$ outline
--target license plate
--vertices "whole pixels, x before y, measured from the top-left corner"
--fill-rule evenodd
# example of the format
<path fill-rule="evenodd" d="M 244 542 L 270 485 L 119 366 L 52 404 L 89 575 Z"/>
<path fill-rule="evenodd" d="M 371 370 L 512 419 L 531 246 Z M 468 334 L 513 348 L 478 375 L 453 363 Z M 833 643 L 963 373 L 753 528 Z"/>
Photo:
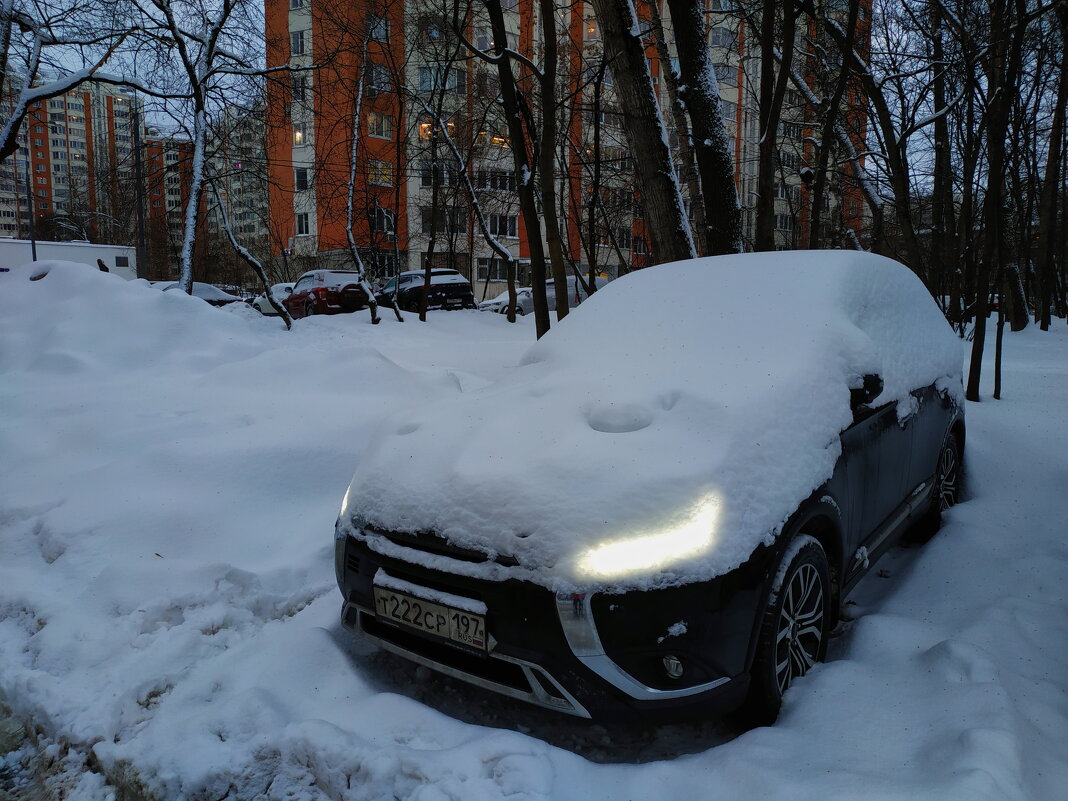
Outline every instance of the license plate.
<path fill-rule="evenodd" d="M 373 590 L 376 615 L 390 622 L 482 650 L 486 650 L 486 629 L 484 617 L 467 611 L 439 604 L 399 592 L 375 586 Z"/>

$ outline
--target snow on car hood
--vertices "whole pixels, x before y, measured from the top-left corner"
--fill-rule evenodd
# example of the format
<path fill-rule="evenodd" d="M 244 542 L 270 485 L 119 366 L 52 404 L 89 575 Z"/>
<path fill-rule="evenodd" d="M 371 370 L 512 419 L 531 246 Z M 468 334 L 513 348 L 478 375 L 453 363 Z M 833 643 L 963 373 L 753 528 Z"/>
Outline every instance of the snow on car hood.
<path fill-rule="evenodd" d="M 436 532 L 458 546 L 517 557 L 524 577 L 557 589 L 585 586 L 663 586 L 714 577 L 742 564 L 760 543 L 769 543 L 801 501 L 830 477 L 840 452 L 839 433 L 852 422 L 848 391 L 868 372 L 882 375 L 885 389 L 876 404 L 909 400 L 910 390 L 937 382 L 959 394 L 962 347 L 918 278 L 899 263 L 866 253 L 809 251 L 705 258 L 637 271 L 604 287 L 526 352 L 514 372 L 498 383 L 395 418 L 381 430 L 356 470 L 342 510 L 342 531 L 370 527 L 407 532 Z M 449 569 L 499 577 L 509 570 L 491 562 L 482 565 L 449 560 Z"/>

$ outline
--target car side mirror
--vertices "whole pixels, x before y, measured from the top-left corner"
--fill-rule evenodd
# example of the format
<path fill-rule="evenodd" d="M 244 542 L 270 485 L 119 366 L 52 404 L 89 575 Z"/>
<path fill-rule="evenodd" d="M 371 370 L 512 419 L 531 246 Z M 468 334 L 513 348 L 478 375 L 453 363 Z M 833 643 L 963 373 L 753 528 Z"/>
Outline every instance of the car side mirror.
<path fill-rule="evenodd" d="M 293 287 L 284 287 L 283 291 L 285 295 L 286 294 L 292 294 L 293 290 Z"/>
<path fill-rule="evenodd" d="M 862 407 L 866 407 L 877 397 L 882 393 L 884 385 L 883 380 L 878 374 L 865 374 L 862 379 L 862 386 L 858 388 L 850 388 L 850 401 L 851 409 L 855 412 Z"/>

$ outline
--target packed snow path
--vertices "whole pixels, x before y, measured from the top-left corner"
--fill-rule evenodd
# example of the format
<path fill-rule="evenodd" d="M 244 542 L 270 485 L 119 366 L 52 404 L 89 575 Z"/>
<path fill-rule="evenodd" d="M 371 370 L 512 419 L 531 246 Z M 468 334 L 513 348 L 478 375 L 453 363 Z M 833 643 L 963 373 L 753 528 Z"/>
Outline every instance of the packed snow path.
<path fill-rule="evenodd" d="M 505 375 L 534 336 L 528 320 L 511 327 L 498 314 L 441 313 L 419 323 L 370 325 L 366 314 L 301 321 L 291 334 L 276 321 L 83 270 L 58 269 L 38 282 L 0 276 L 0 689 L 18 720 L 33 723 L 51 763 L 53 789 L 90 801 L 127 793 L 158 799 L 544 799 L 1008 799 L 1058 801 L 1068 786 L 1068 363 L 1068 326 L 1006 336 L 1005 400 L 968 404 L 968 500 L 950 512 L 943 530 L 923 548 L 898 551 L 860 588 L 846 632 L 835 643 L 833 657 L 790 690 L 778 724 L 738 734 L 719 722 L 653 728 L 600 726 L 531 709 L 429 674 L 371 649 L 338 627 L 331 530 L 344 487 L 378 422 L 399 409 L 453 396 Z"/>

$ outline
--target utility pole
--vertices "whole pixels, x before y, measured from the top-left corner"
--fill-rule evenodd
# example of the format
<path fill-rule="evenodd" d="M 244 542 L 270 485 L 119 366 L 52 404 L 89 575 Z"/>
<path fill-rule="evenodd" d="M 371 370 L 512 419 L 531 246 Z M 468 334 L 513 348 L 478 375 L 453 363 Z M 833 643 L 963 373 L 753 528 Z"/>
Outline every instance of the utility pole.
<path fill-rule="evenodd" d="M 141 121 L 140 108 L 136 93 L 131 102 L 135 164 L 135 194 L 137 243 L 136 248 L 136 272 L 137 278 L 148 278 L 148 271 L 147 267 L 144 216 L 144 195 L 141 132 Z"/>

